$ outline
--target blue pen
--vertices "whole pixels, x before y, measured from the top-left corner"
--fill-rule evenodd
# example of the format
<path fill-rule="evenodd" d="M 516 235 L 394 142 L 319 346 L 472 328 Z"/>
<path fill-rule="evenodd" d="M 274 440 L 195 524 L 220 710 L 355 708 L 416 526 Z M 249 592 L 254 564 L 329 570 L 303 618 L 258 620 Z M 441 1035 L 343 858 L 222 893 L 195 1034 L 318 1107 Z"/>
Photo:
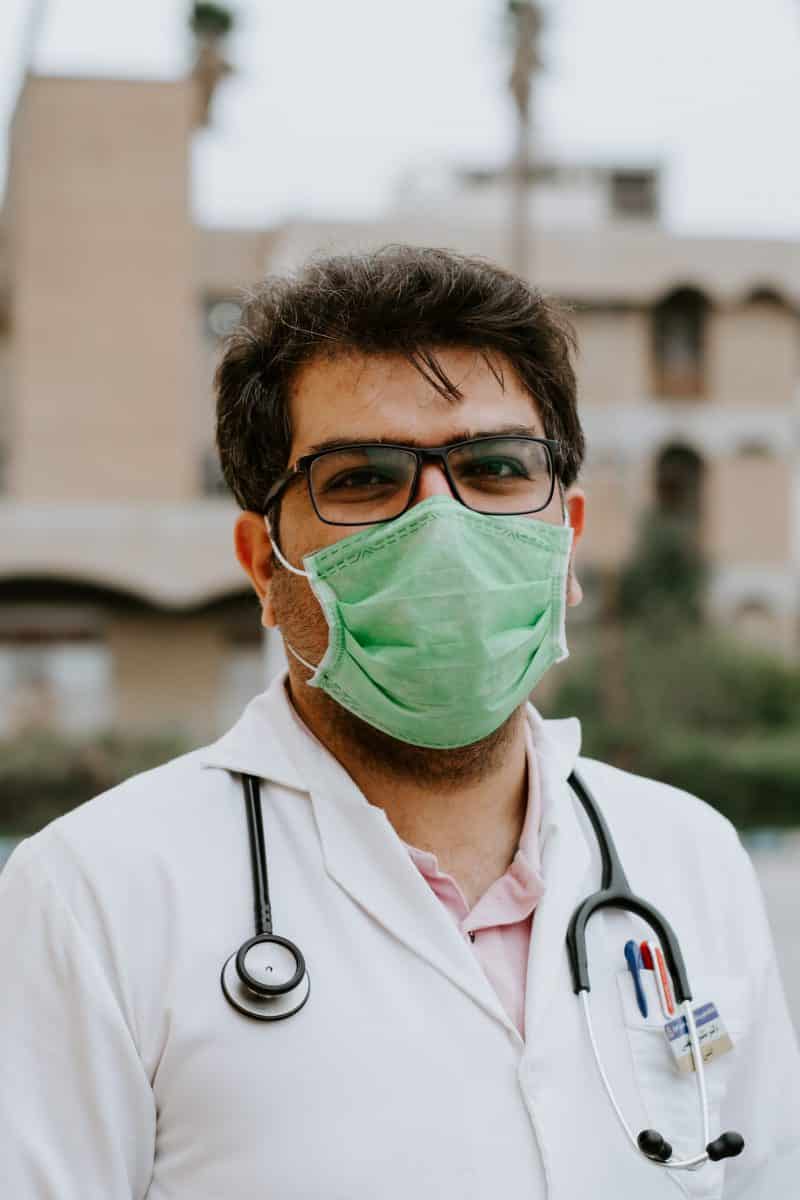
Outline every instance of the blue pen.
<path fill-rule="evenodd" d="M 630 940 L 625 944 L 624 951 L 627 964 L 633 979 L 638 1007 L 642 1016 L 646 1018 L 648 1014 L 647 1003 L 640 976 L 640 970 L 643 966 L 638 945 L 634 940 Z"/>

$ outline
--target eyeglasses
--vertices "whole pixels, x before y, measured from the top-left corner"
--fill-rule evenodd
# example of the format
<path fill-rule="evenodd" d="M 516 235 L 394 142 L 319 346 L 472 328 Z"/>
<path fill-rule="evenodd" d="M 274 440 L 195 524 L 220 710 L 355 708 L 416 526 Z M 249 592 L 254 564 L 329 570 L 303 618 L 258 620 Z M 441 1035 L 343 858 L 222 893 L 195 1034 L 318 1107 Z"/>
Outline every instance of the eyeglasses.
<path fill-rule="evenodd" d="M 455 499 L 474 511 L 491 515 L 523 515 L 543 510 L 551 501 L 555 487 L 557 454 L 561 445 L 557 440 L 516 435 L 479 437 L 433 448 L 421 448 L 389 443 L 361 443 L 328 449 L 304 456 L 271 487 L 263 509 L 268 512 L 295 476 L 305 475 L 314 509 L 320 520 L 331 525 L 365 525 L 390 521 L 403 514 L 413 502 L 422 465 L 430 461 L 441 465 Z"/>

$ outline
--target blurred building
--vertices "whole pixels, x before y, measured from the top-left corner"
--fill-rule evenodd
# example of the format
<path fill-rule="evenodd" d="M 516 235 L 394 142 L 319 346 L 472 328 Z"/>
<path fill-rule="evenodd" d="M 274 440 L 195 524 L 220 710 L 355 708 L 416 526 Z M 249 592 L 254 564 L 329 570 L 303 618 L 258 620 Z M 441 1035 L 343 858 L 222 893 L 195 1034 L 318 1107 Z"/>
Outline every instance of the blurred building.
<path fill-rule="evenodd" d="M 240 290 L 270 271 L 291 268 L 313 252 L 403 241 L 450 246 L 509 263 L 509 180 L 496 171 L 417 175 L 402 187 L 394 211 L 370 224 L 293 222 L 263 231 L 194 228 L 189 207 L 189 150 L 198 104 L 192 80 L 169 82 L 27 76 L 11 128 L 10 168 L 0 256 L 0 733 L 43 721 L 76 733 L 113 724 L 132 730 L 168 726 L 204 739 L 232 719 L 281 655 L 274 642 L 262 644 L 258 606 L 233 556 L 234 506 L 222 487 L 213 447 L 211 377 L 221 337 L 236 319 Z M 571 304 L 580 342 L 582 414 L 591 447 L 584 479 L 591 503 L 582 555 L 590 621 L 593 600 L 631 550 L 640 517 L 654 507 L 691 516 L 713 567 L 710 608 L 716 619 L 800 658 L 800 470 L 797 447 L 800 247 L 771 241 L 675 237 L 659 224 L 657 169 L 538 165 L 531 180 L 530 277 Z"/>

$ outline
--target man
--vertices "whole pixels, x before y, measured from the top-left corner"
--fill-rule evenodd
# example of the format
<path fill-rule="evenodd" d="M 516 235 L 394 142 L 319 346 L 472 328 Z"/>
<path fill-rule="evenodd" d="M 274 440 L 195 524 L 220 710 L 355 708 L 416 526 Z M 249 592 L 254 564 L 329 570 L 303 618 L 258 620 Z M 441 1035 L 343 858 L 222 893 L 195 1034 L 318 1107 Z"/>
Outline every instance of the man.
<path fill-rule="evenodd" d="M 218 369 L 218 437 L 224 473 L 240 506 L 235 551 L 257 594 L 264 626 L 280 628 L 290 667 L 217 743 L 131 780 L 56 822 L 18 848 L 0 882 L 0 942 L 3 952 L 0 1165 L 12 1200 L 208 1200 L 259 1195 L 278 1200 L 530 1197 L 741 1197 L 780 1200 L 795 1193 L 798 1165 L 798 1059 L 757 884 L 731 825 L 698 799 L 579 756 L 577 720 L 545 721 L 525 700 L 548 667 L 565 655 L 564 608 L 581 600 L 573 553 L 584 526 L 585 498 L 576 481 L 583 454 L 567 328 L 556 310 L 521 280 L 486 263 L 442 251 L 395 247 L 368 255 L 320 260 L 294 279 L 272 279 L 250 299 Z M 583 784 L 596 796 L 634 891 L 662 911 L 679 938 L 704 1041 L 667 1037 L 654 971 L 627 966 L 623 948 L 657 936 L 638 914 L 602 909 L 587 927 L 592 1033 L 619 1114 L 608 1099 L 571 974 L 565 939 L 573 911 L 601 885 L 601 851 L 577 790 Z M 690 1170 L 663 1165 L 697 1157 L 724 1132 L 727 1157 Z M 707 1129 L 698 1102 L 693 1053 L 706 1060 Z M 269 873 L 252 909 L 262 818 Z M 712 1033 L 698 1008 L 716 1006 Z"/>

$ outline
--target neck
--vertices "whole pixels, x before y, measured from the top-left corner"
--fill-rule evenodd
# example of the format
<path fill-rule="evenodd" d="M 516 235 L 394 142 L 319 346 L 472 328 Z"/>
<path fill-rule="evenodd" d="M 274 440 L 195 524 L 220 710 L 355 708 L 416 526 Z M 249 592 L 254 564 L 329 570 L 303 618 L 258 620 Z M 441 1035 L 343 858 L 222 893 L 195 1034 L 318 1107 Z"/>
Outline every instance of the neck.
<path fill-rule="evenodd" d="M 289 692 L 294 707 L 310 730 L 338 760 L 370 803 L 383 809 L 401 840 L 436 855 L 440 870 L 455 877 L 470 907 L 507 868 L 516 853 L 526 813 L 528 790 L 524 708 L 518 709 L 500 729 L 476 745 L 448 750 L 425 749 L 398 742 L 349 714 L 324 693 L 305 686 L 290 668 Z"/>

